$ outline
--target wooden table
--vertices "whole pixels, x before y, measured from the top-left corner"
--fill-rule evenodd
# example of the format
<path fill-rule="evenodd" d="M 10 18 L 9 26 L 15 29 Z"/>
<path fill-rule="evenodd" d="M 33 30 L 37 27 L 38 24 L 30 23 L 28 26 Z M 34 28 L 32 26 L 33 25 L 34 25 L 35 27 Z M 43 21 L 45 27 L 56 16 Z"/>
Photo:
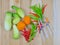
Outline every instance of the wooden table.
<path fill-rule="evenodd" d="M 53 36 L 48 38 L 44 41 L 42 40 L 40 34 L 37 33 L 37 34 L 34 40 L 29 43 L 27 43 L 23 37 L 23 35 L 20 39 L 16 40 L 12 39 L 12 31 L 7 31 L 9 32 L 5 31 L 4 27 L 4 23 L 5 13 L 7 10 L 11 11 L 11 5 L 15 5 L 22 8 L 23 9 L 24 9 L 26 14 L 29 14 L 27 13 L 31 11 L 29 8 L 30 4 L 31 6 L 31 1 L 34 1 L 32 0 L 0 0 L 0 45 L 53 45 Z M 49 17 L 49 19 L 52 25 L 53 23 L 53 0 L 42 0 L 45 5 L 46 2 L 48 6 L 47 7 L 44 15 L 48 17 Z M 37 1 L 32 2 L 35 3 Z M 52 33 L 52 35 L 53 35 L 53 34 Z"/>

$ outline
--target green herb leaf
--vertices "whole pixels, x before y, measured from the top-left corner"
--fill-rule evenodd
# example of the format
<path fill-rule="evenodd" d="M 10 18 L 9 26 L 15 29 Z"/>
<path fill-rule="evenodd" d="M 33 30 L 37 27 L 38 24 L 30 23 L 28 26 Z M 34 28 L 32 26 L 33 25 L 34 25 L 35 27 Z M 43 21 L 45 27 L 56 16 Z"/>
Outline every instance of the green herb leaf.
<path fill-rule="evenodd" d="M 28 15 L 34 20 L 39 20 L 39 18 L 32 15 Z"/>
<path fill-rule="evenodd" d="M 32 33 L 36 31 L 37 28 L 35 24 L 31 23 L 31 31 Z"/>
<path fill-rule="evenodd" d="M 35 32 L 30 36 L 29 41 L 33 40 L 36 35 L 36 32 Z"/>
<path fill-rule="evenodd" d="M 31 32 L 29 41 L 31 41 L 36 35 L 36 29 L 37 31 L 36 24 L 35 26 L 32 22 L 31 24 L 32 25 L 31 28 Z"/>
<path fill-rule="evenodd" d="M 43 16 L 42 11 L 42 7 L 36 5 L 29 7 L 41 18 L 39 18 L 43 23 Z"/>

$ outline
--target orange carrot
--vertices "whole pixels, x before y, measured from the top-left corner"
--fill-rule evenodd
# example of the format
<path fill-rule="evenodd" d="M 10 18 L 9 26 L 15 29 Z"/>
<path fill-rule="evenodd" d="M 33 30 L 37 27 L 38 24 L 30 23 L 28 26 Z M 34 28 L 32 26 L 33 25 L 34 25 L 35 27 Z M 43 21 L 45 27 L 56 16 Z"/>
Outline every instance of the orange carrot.
<path fill-rule="evenodd" d="M 24 22 L 22 21 L 20 21 L 17 25 L 18 30 L 20 30 L 20 31 L 24 29 L 26 26 Z"/>
<path fill-rule="evenodd" d="M 33 16 L 39 17 L 37 14 L 30 12 L 30 14 L 35 15 Z"/>
<path fill-rule="evenodd" d="M 28 24 L 26 25 L 30 24 L 31 20 L 32 19 L 28 16 L 25 16 L 23 20 L 25 24 Z"/>
<path fill-rule="evenodd" d="M 42 9 L 42 14 L 44 14 L 45 9 L 47 5 L 47 3 Z"/>

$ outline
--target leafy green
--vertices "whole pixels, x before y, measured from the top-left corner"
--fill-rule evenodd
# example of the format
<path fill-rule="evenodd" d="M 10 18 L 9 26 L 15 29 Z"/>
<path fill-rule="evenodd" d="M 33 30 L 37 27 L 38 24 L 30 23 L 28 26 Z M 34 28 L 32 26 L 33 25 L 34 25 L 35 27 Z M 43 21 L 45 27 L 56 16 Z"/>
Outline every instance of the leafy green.
<path fill-rule="evenodd" d="M 39 18 L 32 15 L 28 15 L 34 20 L 39 20 Z"/>
<path fill-rule="evenodd" d="M 31 28 L 31 32 L 29 41 L 31 41 L 36 35 L 36 31 L 37 29 L 36 24 L 35 26 L 32 22 L 31 24 L 32 25 Z"/>
<path fill-rule="evenodd" d="M 30 36 L 29 41 L 33 40 L 36 35 L 36 32 L 35 32 Z"/>
<path fill-rule="evenodd" d="M 43 22 L 43 18 L 42 9 L 40 6 L 34 5 L 30 7 L 39 17 L 42 22 Z"/>
<path fill-rule="evenodd" d="M 32 33 L 36 31 L 37 28 L 35 24 L 33 23 L 31 23 L 31 31 Z"/>
<path fill-rule="evenodd" d="M 6 12 L 5 20 L 4 24 L 6 32 L 7 31 L 9 31 L 11 29 L 12 25 L 12 12 Z"/>

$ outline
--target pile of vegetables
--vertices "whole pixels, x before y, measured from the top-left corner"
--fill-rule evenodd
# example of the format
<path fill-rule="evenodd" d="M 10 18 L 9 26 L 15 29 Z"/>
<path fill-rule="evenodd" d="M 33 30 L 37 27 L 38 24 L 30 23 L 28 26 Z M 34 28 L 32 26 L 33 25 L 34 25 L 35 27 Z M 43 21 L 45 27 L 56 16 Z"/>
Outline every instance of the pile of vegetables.
<path fill-rule="evenodd" d="M 44 24 L 49 21 L 48 20 L 47 17 L 45 22 L 44 19 L 44 14 L 43 16 L 44 12 L 46 5 L 45 5 L 41 7 L 39 6 L 41 5 L 34 5 L 30 7 L 33 11 L 34 12 L 31 12 L 27 15 L 25 15 L 24 10 L 21 9 L 21 8 L 14 6 L 12 6 L 12 9 L 16 11 L 14 12 L 7 11 L 6 13 L 5 20 L 4 24 L 5 28 L 6 31 L 10 31 L 12 28 L 13 32 L 13 38 L 15 39 L 19 39 L 21 34 L 22 35 L 25 37 L 25 38 L 27 42 L 29 42 L 33 40 L 36 35 L 36 34 L 39 30 L 39 33 L 43 27 L 42 23 L 43 24 Z"/>

